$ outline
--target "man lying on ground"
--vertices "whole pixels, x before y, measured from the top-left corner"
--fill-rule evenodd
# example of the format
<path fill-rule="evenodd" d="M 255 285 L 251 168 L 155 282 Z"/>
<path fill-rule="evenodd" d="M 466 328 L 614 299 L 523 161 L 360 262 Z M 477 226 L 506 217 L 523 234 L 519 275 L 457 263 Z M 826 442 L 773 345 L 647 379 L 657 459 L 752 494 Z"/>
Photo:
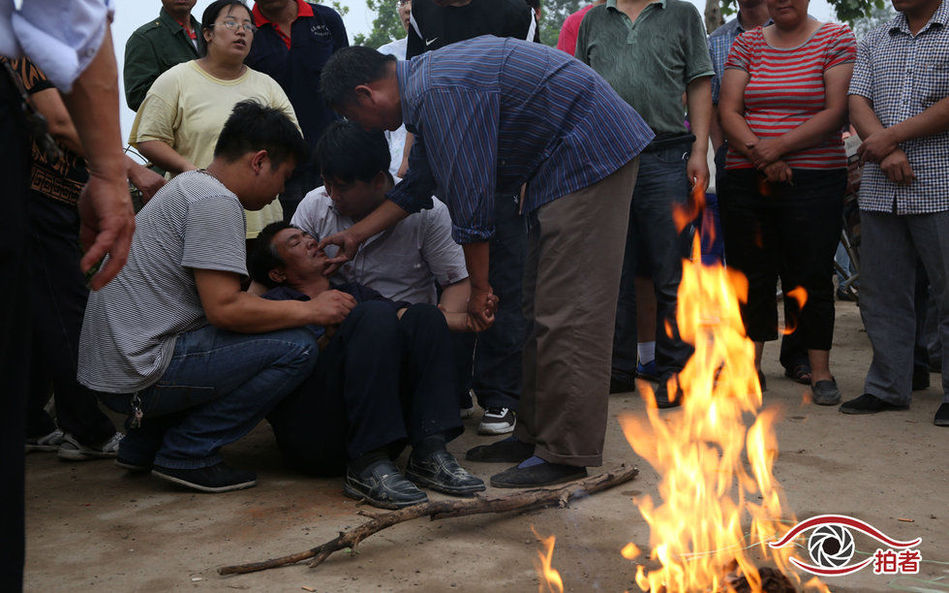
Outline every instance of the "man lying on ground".
<path fill-rule="evenodd" d="M 308 327 L 323 345 L 312 374 L 268 415 L 282 452 L 292 464 L 306 472 L 321 475 L 346 474 L 345 494 L 383 508 L 400 508 L 428 500 L 416 484 L 448 494 L 466 496 L 485 489 L 483 481 L 465 471 L 446 449 L 446 443 L 463 432 L 457 408 L 457 377 L 452 359 L 451 336 L 444 317 L 435 305 L 394 303 L 377 292 L 359 284 L 349 283 L 337 286 L 359 303 L 334 332 L 314 323 Z M 330 291 L 330 281 L 324 274 L 328 259 L 314 237 L 286 223 L 276 221 L 264 228 L 248 265 L 254 280 L 270 288 L 264 298 L 293 302 L 317 300 Z M 413 448 L 403 477 L 392 460 L 407 442 Z"/>
<path fill-rule="evenodd" d="M 238 103 L 222 129 L 209 168 L 183 173 L 164 186 L 137 216 L 137 226 L 127 264 L 110 284 L 89 296 L 80 339 L 78 378 L 81 383 L 102 393 L 105 405 L 129 416 L 129 429 L 118 450 L 117 464 L 130 470 L 151 471 L 156 476 L 200 491 L 222 492 L 256 485 L 255 473 L 231 468 L 222 461 L 218 449 L 248 433 L 272 407 L 308 376 L 316 361 L 316 337 L 302 325 L 340 323 L 356 303 L 351 296 L 331 290 L 308 302 L 265 300 L 240 290 L 246 271 L 244 208 L 256 211 L 273 201 L 297 163 L 305 160 L 308 149 L 295 125 L 280 111 L 249 101 Z"/>

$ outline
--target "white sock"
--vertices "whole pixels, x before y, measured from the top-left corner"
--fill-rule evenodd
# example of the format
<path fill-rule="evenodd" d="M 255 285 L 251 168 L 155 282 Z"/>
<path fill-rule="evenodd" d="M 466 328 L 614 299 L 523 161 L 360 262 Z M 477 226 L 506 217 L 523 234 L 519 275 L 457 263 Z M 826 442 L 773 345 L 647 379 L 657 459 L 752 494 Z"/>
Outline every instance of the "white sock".
<path fill-rule="evenodd" d="M 637 346 L 639 361 L 644 366 L 655 360 L 655 341 L 650 341 L 648 342 L 639 342 Z"/>

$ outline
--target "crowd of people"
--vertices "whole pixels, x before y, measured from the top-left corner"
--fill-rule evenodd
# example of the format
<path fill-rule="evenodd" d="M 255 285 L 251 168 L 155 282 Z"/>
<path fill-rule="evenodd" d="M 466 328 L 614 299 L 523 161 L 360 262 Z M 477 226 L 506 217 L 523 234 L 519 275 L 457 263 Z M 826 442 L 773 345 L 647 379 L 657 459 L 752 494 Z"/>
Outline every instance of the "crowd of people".
<path fill-rule="evenodd" d="M 638 379 L 655 382 L 654 405 L 673 409 L 684 401 L 677 377 L 692 352 L 675 325 L 678 284 L 696 233 L 719 239 L 702 242 L 703 254 L 743 273 L 749 282 L 741 310 L 764 392 L 763 345 L 779 336 L 777 288 L 784 294 L 785 328 L 780 357 L 787 377 L 810 386 L 814 402 L 857 415 L 905 409 L 949 356 L 949 193 L 942 188 L 949 143 L 949 7 L 941 0 L 892 0 L 898 15 L 857 41 L 848 26 L 809 17 L 807 0 L 739 0 L 738 16 L 708 36 L 696 7 L 684 0 L 598 0 L 565 20 L 556 49 L 539 43 L 540 5 L 518 0 L 399 0 L 395 7 L 407 36 L 377 49 L 349 46 L 342 19 L 332 8 L 300 0 L 215 0 L 197 20 L 193 0 L 162 0 L 159 15 L 127 39 L 123 72 L 126 103 L 137 113 L 127 142 L 149 160 L 147 168 L 124 155 L 118 129 L 117 75 L 106 0 L 80 0 L 55 15 L 49 0 L 28 0 L 21 5 L 0 1 L 3 162 L 10 193 L 0 248 L 12 288 L 4 292 L 2 482 L 16 504 L 4 509 L 4 539 L 14 543 L 2 574 L 17 591 L 22 574 L 23 450 L 55 451 L 64 460 L 114 458 L 118 466 L 208 493 L 255 486 L 256 474 L 226 464 L 219 451 L 267 419 L 287 464 L 312 475 L 344 475 L 344 493 L 383 508 L 400 508 L 428 500 L 424 489 L 467 497 L 487 487 L 446 449 L 479 403 L 478 433 L 505 437 L 466 451 L 465 461 L 511 464 L 489 479 L 499 489 L 541 486 L 580 478 L 602 462 L 609 393 L 633 391 Z M 862 395 L 844 402 L 830 365 L 834 326 L 834 257 L 841 234 L 849 164 L 841 135 L 848 126 L 861 138 L 859 299 L 873 354 Z M 674 213 L 692 210 L 699 194 L 714 212 L 685 225 Z M 949 427 L 949 378 L 942 377 L 944 396 L 933 423 Z M 99 403 L 128 419 L 119 431 Z M 136 215 L 128 186 L 143 196 Z"/>

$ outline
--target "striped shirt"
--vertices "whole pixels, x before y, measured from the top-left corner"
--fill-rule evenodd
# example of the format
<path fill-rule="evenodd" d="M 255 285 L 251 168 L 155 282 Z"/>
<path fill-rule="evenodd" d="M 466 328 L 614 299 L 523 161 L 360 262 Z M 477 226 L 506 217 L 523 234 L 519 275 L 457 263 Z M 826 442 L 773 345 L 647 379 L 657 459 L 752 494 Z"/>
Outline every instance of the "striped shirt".
<path fill-rule="evenodd" d="M 237 197 L 212 176 L 199 171 L 182 173 L 165 185 L 139 213 L 127 263 L 116 277 L 102 289 L 90 293 L 85 313 L 79 345 L 78 382 L 97 391 L 112 393 L 131 393 L 145 388 L 159 380 L 171 362 L 177 336 L 208 324 L 197 290 L 192 269 L 220 270 L 246 276 L 246 264 L 243 208 Z"/>
<path fill-rule="evenodd" d="M 777 137 L 789 132 L 807 121 L 824 108 L 825 100 L 824 73 L 835 66 L 856 61 L 856 41 L 848 26 L 835 23 L 823 23 L 804 44 L 795 48 L 773 48 L 764 39 L 764 29 L 758 28 L 740 35 L 733 44 L 724 69 L 734 68 L 746 71 L 750 76 L 744 90 L 745 119 L 752 131 L 760 138 Z M 782 159 L 792 168 L 816 169 L 846 168 L 847 162 L 840 131 L 835 129 L 817 145 L 786 155 Z M 753 168 L 751 161 L 733 149 L 729 149 L 726 161 L 726 169 Z"/>
<path fill-rule="evenodd" d="M 551 201 L 599 182 L 637 156 L 654 135 L 635 111 L 593 70 L 559 50 L 531 42 L 483 36 L 396 64 L 404 124 L 415 136 L 406 177 L 386 195 L 409 213 L 432 207 L 432 194 L 440 196 L 450 208 L 453 239 L 462 244 L 489 240 L 494 231 L 493 208 L 495 193 L 514 195 L 525 182 L 529 182 L 521 209 L 526 214 Z"/>
<path fill-rule="evenodd" d="M 915 36 L 910 32 L 905 15 L 900 14 L 886 24 L 866 34 L 860 42 L 849 94 L 865 97 L 872 102 L 875 114 L 885 128 L 921 113 L 949 95 L 949 4 L 944 0 L 930 20 Z M 897 184 L 889 180 L 876 163 L 867 162 L 864 166 L 859 196 L 860 208 L 867 211 L 890 212 L 900 215 L 933 213 L 949 211 L 949 191 L 946 179 L 946 168 L 949 161 L 949 131 L 913 139 L 899 144 L 905 153 L 916 177 L 909 185 Z"/>

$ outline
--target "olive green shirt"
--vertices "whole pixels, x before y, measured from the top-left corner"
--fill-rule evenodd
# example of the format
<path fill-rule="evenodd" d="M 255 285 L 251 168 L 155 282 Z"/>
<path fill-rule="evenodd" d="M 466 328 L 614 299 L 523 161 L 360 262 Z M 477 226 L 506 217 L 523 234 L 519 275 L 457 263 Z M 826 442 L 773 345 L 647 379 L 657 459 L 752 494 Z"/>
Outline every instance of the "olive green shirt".
<path fill-rule="evenodd" d="M 634 22 L 616 7 L 616 0 L 607 0 L 606 4 L 594 7 L 585 15 L 579 30 L 575 56 L 604 77 L 624 100 L 637 111 L 656 134 L 683 134 L 687 132 L 684 122 L 685 110 L 682 98 L 688 84 L 697 78 L 713 76 L 714 72 L 709 53 L 702 19 L 694 5 L 684 0 L 657 0 L 647 5 Z"/>
<path fill-rule="evenodd" d="M 126 44 L 123 76 L 126 100 L 130 109 L 137 111 L 152 84 L 158 76 L 173 66 L 202 57 L 206 51 L 200 25 L 194 17 L 190 17 L 192 29 L 196 32 L 197 38 L 194 43 L 181 25 L 162 8 L 157 18 L 139 28 L 131 35 Z"/>

